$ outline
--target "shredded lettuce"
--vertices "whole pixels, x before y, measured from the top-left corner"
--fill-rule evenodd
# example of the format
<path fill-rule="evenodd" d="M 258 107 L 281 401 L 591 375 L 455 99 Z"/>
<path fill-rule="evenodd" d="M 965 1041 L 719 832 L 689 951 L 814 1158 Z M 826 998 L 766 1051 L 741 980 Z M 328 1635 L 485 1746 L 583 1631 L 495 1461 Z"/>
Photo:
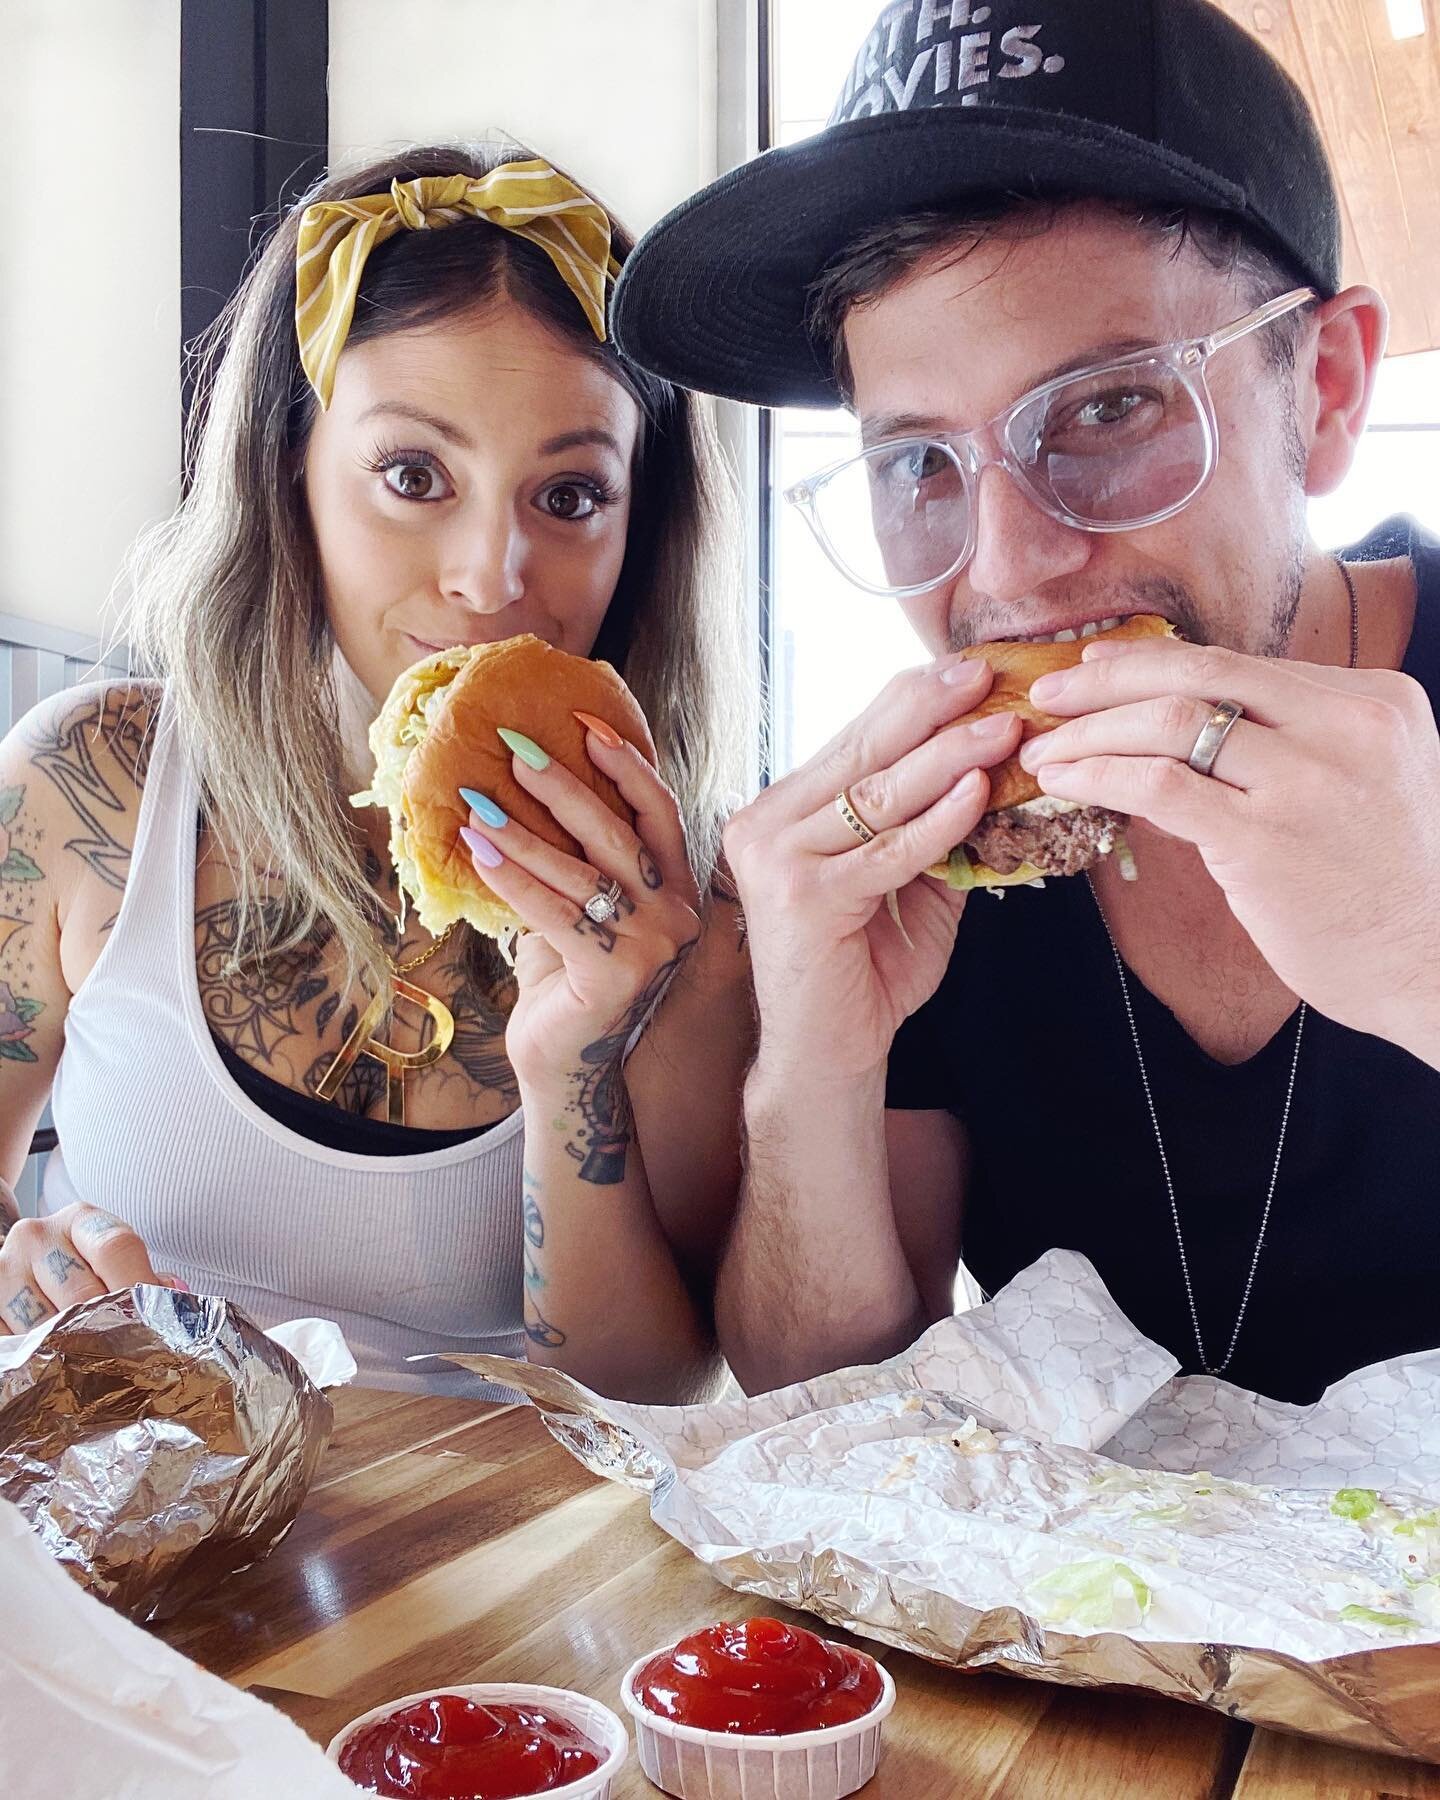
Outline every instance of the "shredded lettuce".
<path fill-rule="evenodd" d="M 1404 1615 L 1384 1612 L 1358 1605 L 1351 1604 L 1344 1607 L 1338 1615 L 1341 1621 L 1349 1623 L 1362 1623 L 1400 1630 L 1413 1630 L 1418 1628 L 1418 1621 Z"/>
<path fill-rule="evenodd" d="M 1375 1512 L 1379 1503 L 1378 1493 L 1374 1490 L 1362 1488 L 1343 1488 L 1337 1491 L 1330 1508 L 1332 1514 L 1357 1521 L 1363 1521 Z"/>
<path fill-rule="evenodd" d="M 949 856 L 945 877 L 947 885 L 953 889 L 966 892 L 977 884 L 973 868 L 963 846 L 953 848 Z"/>
<path fill-rule="evenodd" d="M 1152 1592 L 1148 1584 L 1126 1564 L 1115 1559 L 1090 1559 L 1058 1569 L 1031 1584 L 1030 1594 L 1040 1601 L 1039 1616 L 1049 1623 L 1070 1623 L 1097 1628 L 1117 1624 L 1126 1626 L 1145 1616 L 1152 1602 Z"/>

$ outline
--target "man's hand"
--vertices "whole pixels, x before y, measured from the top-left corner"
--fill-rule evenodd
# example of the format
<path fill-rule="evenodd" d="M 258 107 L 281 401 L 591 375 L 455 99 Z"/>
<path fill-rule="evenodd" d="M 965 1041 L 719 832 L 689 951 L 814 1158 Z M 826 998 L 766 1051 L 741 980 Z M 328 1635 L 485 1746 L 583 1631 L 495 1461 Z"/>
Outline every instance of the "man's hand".
<path fill-rule="evenodd" d="M 1040 678 L 1030 690 L 1034 703 L 1070 722 L 1027 743 L 1020 756 L 1048 794 L 1126 812 L 1196 846 L 1239 920 L 1278 977 L 1296 994 L 1333 1020 L 1390 1040 L 1440 1067 L 1440 911 L 1433 898 L 1440 881 L 1440 737 L 1426 692 L 1408 676 L 1389 670 L 1342 670 L 1172 642 L 1100 643 L 1088 647 L 1081 667 Z M 1186 766 L 1197 736 L 1219 699 L 1235 700 L 1246 712 L 1226 738 L 1209 777 Z"/>
<path fill-rule="evenodd" d="M 0 1334 L 19 1335 L 74 1303 L 138 1283 L 177 1286 L 175 1278 L 156 1274 L 142 1240 L 118 1218 L 88 1205 L 73 1205 L 42 1219 L 14 1218 L 4 1205 L 5 1188 L 0 1184 L 0 1327 Z"/>
<path fill-rule="evenodd" d="M 773 1079 L 804 1069 L 808 1078 L 850 1078 L 883 1066 L 900 1023 L 935 991 L 948 961 L 965 897 L 922 875 L 974 829 L 990 792 L 984 770 L 1013 753 L 1021 730 L 1015 715 L 1003 714 L 947 731 L 940 729 L 976 707 L 993 680 L 985 662 L 951 657 L 894 678 L 870 707 L 806 764 L 769 788 L 730 822 L 724 843 L 746 915 L 761 1024 L 759 1063 Z M 841 789 L 876 836 L 863 844 L 835 808 Z M 883 902 L 894 891 L 905 930 L 898 930 Z"/>

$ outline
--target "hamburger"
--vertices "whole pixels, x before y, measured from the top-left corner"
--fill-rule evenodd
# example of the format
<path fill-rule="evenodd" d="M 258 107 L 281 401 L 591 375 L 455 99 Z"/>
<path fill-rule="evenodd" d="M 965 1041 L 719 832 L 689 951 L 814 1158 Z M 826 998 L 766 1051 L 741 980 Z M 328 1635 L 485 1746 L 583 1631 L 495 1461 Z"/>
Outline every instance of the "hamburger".
<path fill-rule="evenodd" d="M 1034 776 L 1021 766 L 1017 753 L 990 770 L 990 795 L 986 813 L 964 842 L 952 850 L 947 862 L 929 871 L 957 889 L 1002 887 L 1084 872 L 1117 849 L 1129 864 L 1122 836 L 1128 817 L 1102 807 L 1086 806 L 1042 793 Z M 1174 635 L 1173 627 L 1159 615 L 1139 614 L 1084 636 L 1072 633 L 1067 641 L 1005 640 L 970 646 L 964 657 L 985 660 L 995 672 L 994 685 L 980 705 L 951 725 L 965 724 L 999 712 L 1014 712 L 1022 721 L 1021 743 L 1066 722 L 1038 710 L 1029 700 L 1029 686 L 1043 674 L 1080 664 L 1086 644 L 1099 639 L 1136 639 Z"/>
<path fill-rule="evenodd" d="M 461 919 L 506 948 L 523 926 L 517 914 L 485 884 L 459 834 L 470 814 L 458 791 L 462 785 L 487 793 L 515 821 L 558 850 L 583 859 L 585 850 L 513 776 L 511 753 L 497 734 L 500 726 L 518 731 L 540 745 L 630 826 L 635 815 L 612 782 L 593 765 L 586 750 L 586 728 L 574 715 L 579 710 L 601 719 L 654 763 L 645 717 L 618 673 L 608 664 L 563 652 L 530 634 L 493 643 L 461 646 L 436 653 L 411 666 L 396 682 L 368 734 L 376 771 L 370 788 L 352 797 L 352 806 L 382 806 L 390 816 L 390 851 L 402 891 L 424 927 L 436 936 Z"/>

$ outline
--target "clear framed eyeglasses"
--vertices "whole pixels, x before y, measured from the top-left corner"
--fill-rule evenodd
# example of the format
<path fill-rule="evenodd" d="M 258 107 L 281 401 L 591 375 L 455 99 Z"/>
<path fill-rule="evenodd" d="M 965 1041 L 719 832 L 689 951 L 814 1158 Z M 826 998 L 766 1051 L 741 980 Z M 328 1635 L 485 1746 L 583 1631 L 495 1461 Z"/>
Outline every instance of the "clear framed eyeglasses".
<path fill-rule="evenodd" d="M 880 442 L 790 487 L 784 497 L 801 511 L 830 562 L 853 584 L 872 594 L 904 598 L 924 592 L 958 575 L 975 551 L 978 489 L 982 472 L 993 463 L 1005 469 L 1044 513 L 1068 525 L 1099 533 L 1133 530 L 1168 519 L 1196 498 L 1215 472 L 1219 428 L 1205 373 L 1213 355 L 1317 298 L 1313 288 L 1283 294 L 1207 336 L 1155 347 L 1060 376 L 1021 396 L 992 420 L 969 431 Z"/>

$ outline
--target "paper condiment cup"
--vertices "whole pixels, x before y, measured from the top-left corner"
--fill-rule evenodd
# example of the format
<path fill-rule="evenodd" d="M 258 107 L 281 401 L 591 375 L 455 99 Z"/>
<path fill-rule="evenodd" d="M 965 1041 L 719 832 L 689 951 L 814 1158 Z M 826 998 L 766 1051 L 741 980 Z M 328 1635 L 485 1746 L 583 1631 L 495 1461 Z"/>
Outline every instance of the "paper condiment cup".
<path fill-rule="evenodd" d="M 385 1719 L 415 1703 L 444 1695 L 455 1695 L 479 1704 L 531 1705 L 541 1707 L 574 1725 L 603 1756 L 599 1767 L 590 1774 L 545 1792 L 542 1800 L 609 1800 L 614 1780 L 627 1759 L 630 1741 L 623 1722 L 613 1711 L 585 1695 L 550 1686 L 520 1683 L 490 1683 L 482 1684 L 448 1684 L 393 1699 L 353 1719 L 328 1744 L 326 1755 L 337 1765 L 346 1742 L 362 1728 Z"/>
<path fill-rule="evenodd" d="M 636 1691 L 636 1680 L 652 1657 L 674 1647 L 667 1643 L 637 1660 L 626 1673 L 621 1690 L 622 1702 L 635 1723 L 638 1757 L 649 1781 L 679 1800 L 840 1800 L 862 1788 L 874 1775 L 880 1754 L 883 1721 L 894 1708 L 896 1693 L 892 1676 L 878 1663 L 883 1691 L 875 1706 L 858 1720 L 784 1736 L 734 1734 L 675 1723 L 645 1709 Z"/>

